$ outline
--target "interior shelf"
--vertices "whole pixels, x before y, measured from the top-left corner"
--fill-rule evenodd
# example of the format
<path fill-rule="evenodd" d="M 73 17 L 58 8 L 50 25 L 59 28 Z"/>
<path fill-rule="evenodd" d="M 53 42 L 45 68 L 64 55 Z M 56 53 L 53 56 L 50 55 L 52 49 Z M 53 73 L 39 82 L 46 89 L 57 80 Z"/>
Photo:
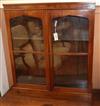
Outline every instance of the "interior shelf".
<path fill-rule="evenodd" d="M 44 52 L 36 51 L 32 51 L 20 50 L 15 50 L 12 52 L 17 53 L 30 53 L 39 54 L 43 54 L 44 56 Z"/>
<path fill-rule="evenodd" d="M 75 56 L 87 56 L 89 54 L 87 53 L 78 53 L 74 52 L 72 53 L 54 53 L 54 55 L 62 55 Z"/>

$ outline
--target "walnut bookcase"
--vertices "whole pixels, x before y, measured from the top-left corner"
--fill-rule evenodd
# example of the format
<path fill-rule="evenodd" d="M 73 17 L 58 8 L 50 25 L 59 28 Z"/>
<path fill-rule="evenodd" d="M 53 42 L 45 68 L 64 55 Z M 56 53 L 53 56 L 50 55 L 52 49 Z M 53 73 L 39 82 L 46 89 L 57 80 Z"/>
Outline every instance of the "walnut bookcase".
<path fill-rule="evenodd" d="M 94 27 L 94 20 L 95 4 L 91 3 L 45 3 L 43 4 L 5 4 L 4 7 L 7 29 L 9 46 L 10 52 L 10 56 L 12 64 L 13 83 L 13 88 L 17 88 L 15 89 L 26 92 L 27 91 L 39 93 L 47 95 L 51 95 L 53 96 L 58 94 L 62 95 L 70 92 L 72 93 L 91 94 L 92 86 L 92 73 L 93 53 L 93 49 Z"/>

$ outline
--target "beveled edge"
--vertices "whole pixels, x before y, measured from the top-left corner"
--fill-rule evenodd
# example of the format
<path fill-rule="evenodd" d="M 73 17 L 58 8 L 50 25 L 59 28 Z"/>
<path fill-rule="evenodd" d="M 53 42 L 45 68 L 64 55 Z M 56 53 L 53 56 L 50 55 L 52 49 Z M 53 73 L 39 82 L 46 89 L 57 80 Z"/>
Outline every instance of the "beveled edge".
<path fill-rule="evenodd" d="M 63 3 L 60 2 L 58 3 L 36 3 L 22 4 L 3 4 L 4 8 L 4 10 L 47 10 L 60 9 L 60 10 L 63 9 L 74 10 L 72 9 L 76 10 L 91 9 L 95 9 L 96 4 L 95 3 L 83 2 L 84 3 L 80 2 L 68 2 L 70 3 L 62 2 Z"/>

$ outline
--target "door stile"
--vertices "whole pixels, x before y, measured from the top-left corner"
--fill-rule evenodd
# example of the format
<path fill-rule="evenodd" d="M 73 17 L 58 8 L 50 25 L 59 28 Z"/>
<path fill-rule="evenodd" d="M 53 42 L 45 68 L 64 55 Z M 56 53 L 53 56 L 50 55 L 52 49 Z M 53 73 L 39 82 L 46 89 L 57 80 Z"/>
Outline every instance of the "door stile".
<path fill-rule="evenodd" d="M 50 90 L 50 85 L 51 81 L 50 78 L 50 68 L 49 63 L 50 65 L 49 56 L 49 48 L 48 35 L 49 30 L 48 27 L 48 16 L 46 12 L 46 10 L 44 10 L 43 15 L 43 21 L 42 19 L 43 23 L 43 31 L 44 37 L 45 41 L 44 39 L 45 47 L 45 60 L 46 70 L 45 75 L 46 73 L 46 80 L 47 86 L 47 90 Z"/>
<path fill-rule="evenodd" d="M 47 84 L 47 88 L 50 92 L 53 88 L 53 76 L 52 71 L 53 73 L 52 66 L 52 62 L 51 64 L 52 60 L 52 48 L 51 35 L 52 34 L 51 25 L 50 15 L 48 14 L 50 14 L 49 11 L 45 10 L 44 14 L 45 14 L 43 19 L 44 19 L 43 29 L 44 29 L 45 44 L 46 49 L 45 53 L 46 57 L 46 74 Z"/>
<path fill-rule="evenodd" d="M 92 93 L 93 83 L 92 85 L 92 81 L 93 67 L 93 49 L 94 35 L 94 29 L 93 31 L 94 27 L 94 12 L 93 10 L 89 16 L 89 39 L 88 52 L 88 92 L 91 93 Z"/>

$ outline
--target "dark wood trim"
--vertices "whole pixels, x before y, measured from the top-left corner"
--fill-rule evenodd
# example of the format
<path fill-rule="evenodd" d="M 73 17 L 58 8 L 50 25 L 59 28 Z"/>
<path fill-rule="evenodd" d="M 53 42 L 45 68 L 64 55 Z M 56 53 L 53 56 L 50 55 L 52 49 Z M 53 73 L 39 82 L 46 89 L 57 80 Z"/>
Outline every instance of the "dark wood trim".
<path fill-rule="evenodd" d="M 83 3 L 79 2 L 79 3 L 74 2 L 70 3 L 62 2 L 64 3 L 41 3 L 27 4 L 4 4 L 4 5 L 5 10 L 42 10 L 40 9 L 44 10 L 49 9 L 50 10 L 54 9 L 58 9 L 62 10 L 61 9 L 73 10 L 80 9 L 78 10 L 82 10 L 85 9 L 83 10 L 90 9 L 95 9 L 95 5 L 94 4 L 96 3 Z"/>
<path fill-rule="evenodd" d="M 32 90 L 36 90 L 40 91 L 47 90 L 47 89 L 46 85 L 42 85 L 34 84 L 17 84 L 12 87 L 14 88 L 21 89 L 25 89 L 23 90 L 27 89 Z"/>
<path fill-rule="evenodd" d="M 94 23 L 93 25 L 94 21 L 95 14 L 94 16 L 95 12 L 96 11 L 92 11 L 91 15 L 90 13 L 89 22 L 89 39 L 88 52 L 89 56 L 88 54 L 88 85 L 90 86 L 88 86 L 90 90 L 90 92 L 92 92 L 93 84 L 92 85 L 93 76 L 92 78 L 93 72 L 93 51 L 94 37 L 94 29 L 93 31 L 94 27 Z"/>
<path fill-rule="evenodd" d="M 8 40 L 9 54 L 11 62 L 12 71 L 13 79 L 13 84 L 16 84 L 16 76 L 15 71 L 14 60 L 13 53 L 12 40 L 11 36 L 10 25 L 9 21 L 10 17 L 9 15 L 5 13 L 6 24 L 7 32 Z"/>
<path fill-rule="evenodd" d="M 49 43 L 48 45 L 49 40 L 47 36 L 49 32 L 48 26 L 49 28 L 48 21 L 48 15 L 45 9 L 44 13 L 45 11 L 44 16 L 42 22 L 43 20 L 43 32 L 45 40 L 44 39 L 45 49 L 45 59 L 46 71 L 45 72 L 46 76 L 47 88 L 50 92 L 51 86 L 51 81 L 50 78 L 51 80 L 50 75 L 50 63 L 49 52 L 50 54 L 49 49 Z"/>
<path fill-rule="evenodd" d="M 65 100 L 63 99 L 67 100 L 68 98 L 68 101 L 70 97 L 72 100 L 76 100 L 79 99 L 83 101 L 90 101 L 91 103 L 91 94 L 87 93 L 83 93 L 79 92 L 75 93 L 76 92 L 68 92 L 54 91 L 49 92 L 48 90 L 44 90 L 40 91 L 42 90 L 30 89 L 31 90 L 27 89 L 24 89 L 16 87 L 13 87 L 12 91 L 17 92 L 17 93 L 25 96 L 26 95 L 27 96 L 31 96 L 35 97 L 44 98 L 42 97 L 53 99 L 61 99 Z"/>
<path fill-rule="evenodd" d="M 51 16 L 50 11 L 47 11 L 47 14 L 50 14 L 48 17 L 49 21 L 48 22 L 49 26 L 48 24 L 48 31 L 49 29 L 48 34 L 48 38 L 49 46 L 49 50 L 50 64 L 50 71 L 51 69 L 50 73 L 50 77 L 51 81 L 50 86 L 51 92 L 54 88 L 54 75 L 53 62 L 54 64 L 53 59 L 53 51 L 52 46 L 53 48 L 52 37 L 52 27 L 51 29 L 52 23 Z"/>

